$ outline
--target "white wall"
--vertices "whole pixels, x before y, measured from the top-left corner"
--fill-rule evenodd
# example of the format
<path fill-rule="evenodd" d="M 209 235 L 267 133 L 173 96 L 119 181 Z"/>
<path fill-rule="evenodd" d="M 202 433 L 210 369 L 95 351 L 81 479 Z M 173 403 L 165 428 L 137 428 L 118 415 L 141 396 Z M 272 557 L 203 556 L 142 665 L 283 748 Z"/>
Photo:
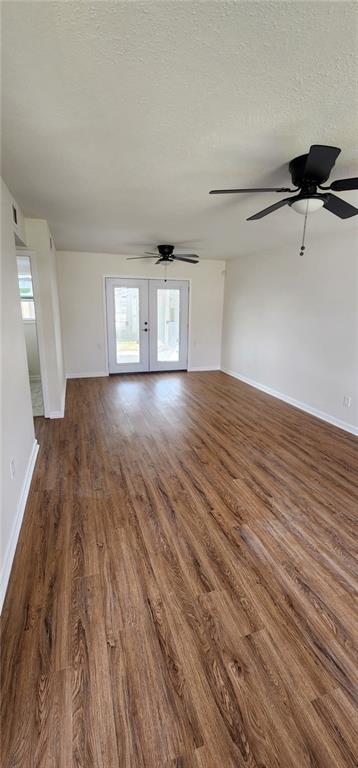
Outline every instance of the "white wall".
<path fill-rule="evenodd" d="M 326 240 L 311 244 L 304 257 L 299 257 L 293 249 L 263 250 L 261 254 L 249 255 L 227 263 L 223 328 L 222 368 L 305 404 L 308 408 L 323 412 L 331 421 L 358 427 L 358 274 L 357 255 L 351 241 L 341 232 L 338 241 Z M 346 394 L 352 398 L 351 409 L 344 408 L 343 399 Z"/>
<path fill-rule="evenodd" d="M 30 378 L 39 378 L 41 373 L 40 368 L 40 363 L 38 347 L 36 323 L 35 321 L 24 321 L 24 329 L 28 368 Z"/>
<path fill-rule="evenodd" d="M 164 277 L 164 270 L 148 260 L 138 261 L 127 261 L 125 256 L 94 253 L 66 252 L 57 252 L 57 260 L 66 376 L 100 375 L 106 373 L 107 368 L 106 355 L 106 338 L 104 292 L 104 276 Z M 168 278 L 191 279 L 191 305 L 189 358 L 190 368 L 219 368 L 220 364 L 224 276 L 225 262 L 218 260 L 206 260 L 195 266 L 178 263 L 168 268 Z"/>
<path fill-rule="evenodd" d="M 15 228 L 12 219 L 12 198 L 4 183 L 1 182 L 2 191 L 1 274 L 1 538 L 0 543 L 1 565 L 0 609 L 4 598 L 22 519 L 29 484 L 37 452 L 37 444 L 35 439 L 24 333 L 20 307 L 14 229 L 24 242 L 23 223 L 21 213 L 18 208 L 19 227 Z M 10 460 L 14 460 L 15 473 L 12 480 L 10 474 Z"/>
<path fill-rule="evenodd" d="M 63 415 L 66 381 L 64 370 L 61 325 L 57 281 L 56 256 L 52 238 L 46 221 L 39 219 L 25 219 L 25 228 L 27 245 L 34 253 L 32 260 L 32 267 L 36 272 L 36 279 L 38 294 L 35 298 L 39 333 L 41 327 L 42 341 L 42 378 L 45 406 L 45 416 L 58 417 Z"/>

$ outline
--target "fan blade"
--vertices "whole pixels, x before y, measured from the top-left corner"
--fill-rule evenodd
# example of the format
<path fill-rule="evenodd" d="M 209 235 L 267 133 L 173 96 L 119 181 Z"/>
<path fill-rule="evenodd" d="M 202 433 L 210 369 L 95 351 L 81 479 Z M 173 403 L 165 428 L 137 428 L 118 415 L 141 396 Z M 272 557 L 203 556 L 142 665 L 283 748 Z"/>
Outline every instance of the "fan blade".
<path fill-rule="evenodd" d="M 212 190 L 208 194 L 221 194 L 242 193 L 246 193 L 267 192 L 276 192 L 280 193 L 289 192 L 293 192 L 297 191 L 289 188 L 253 188 L 249 189 L 234 189 Z"/>
<path fill-rule="evenodd" d="M 178 257 L 189 258 L 199 259 L 199 257 L 197 254 L 189 253 L 180 253 L 178 254 L 173 254 L 174 257 Z"/>
<path fill-rule="evenodd" d="M 155 264 L 159 264 L 162 263 L 163 260 L 160 258 L 155 262 Z"/>
<path fill-rule="evenodd" d="M 144 253 L 149 255 L 158 256 L 158 251 L 154 252 L 144 252 Z"/>
<path fill-rule="evenodd" d="M 325 197 L 324 207 L 329 211 L 339 217 L 343 219 L 349 218 L 353 216 L 358 214 L 358 209 L 348 203 L 344 200 L 336 196 L 328 193 Z"/>
<path fill-rule="evenodd" d="M 337 191 L 355 190 L 358 189 L 358 178 L 348 178 L 350 179 L 345 179 L 333 181 L 331 185 L 330 184 L 330 189 Z"/>
<path fill-rule="evenodd" d="M 185 262 L 196 264 L 198 263 L 198 260 L 196 260 L 189 258 L 185 258 L 181 256 L 175 256 L 174 254 L 173 258 L 176 260 L 179 260 Z"/>
<path fill-rule="evenodd" d="M 158 255 L 156 254 L 155 254 L 151 256 L 129 257 L 127 257 L 126 260 L 140 259 L 153 258 Z"/>
<path fill-rule="evenodd" d="M 304 180 L 313 181 L 319 180 L 324 181 L 328 178 L 337 158 L 341 151 L 340 148 L 323 145 L 312 145 L 309 152 L 305 165 L 303 176 Z"/>
<path fill-rule="evenodd" d="M 250 220 L 254 220 L 259 219 L 267 215 L 284 206 L 290 202 L 296 199 L 297 198 L 286 198 L 266 208 L 252 216 L 247 219 L 248 221 Z"/>

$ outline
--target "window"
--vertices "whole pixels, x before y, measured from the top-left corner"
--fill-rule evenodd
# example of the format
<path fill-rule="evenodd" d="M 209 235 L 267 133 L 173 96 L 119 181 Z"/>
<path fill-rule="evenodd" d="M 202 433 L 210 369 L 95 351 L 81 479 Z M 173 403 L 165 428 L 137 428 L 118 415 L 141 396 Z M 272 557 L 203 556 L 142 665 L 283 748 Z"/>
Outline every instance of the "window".
<path fill-rule="evenodd" d="M 19 281 L 20 295 L 21 299 L 33 299 L 33 291 L 32 280 L 31 276 L 19 276 Z"/>
<path fill-rule="evenodd" d="M 140 363 L 139 318 L 139 289 L 136 287 L 117 286 L 114 291 L 115 311 L 116 347 L 116 360 L 117 364 Z"/>
<path fill-rule="evenodd" d="M 179 361 L 180 314 L 180 293 L 179 289 L 157 289 L 157 358 L 158 362 L 170 362 Z"/>
<path fill-rule="evenodd" d="M 24 321 L 35 321 L 36 317 L 35 315 L 35 311 L 34 300 L 32 299 L 30 300 L 21 300 L 21 305 L 22 317 Z"/>
<path fill-rule="evenodd" d="M 30 261 L 29 257 L 22 256 L 17 258 L 18 272 L 18 279 L 21 304 L 22 317 L 25 322 L 34 322 L 36 318 L 34 300 Z"/>

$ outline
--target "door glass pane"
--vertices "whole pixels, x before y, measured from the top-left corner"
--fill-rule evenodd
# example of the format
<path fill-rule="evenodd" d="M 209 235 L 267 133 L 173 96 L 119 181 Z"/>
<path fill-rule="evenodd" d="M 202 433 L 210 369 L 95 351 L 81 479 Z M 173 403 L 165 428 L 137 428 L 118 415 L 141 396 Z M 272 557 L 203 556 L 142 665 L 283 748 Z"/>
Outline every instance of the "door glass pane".
<path fill-rule="evenodd" d="M 179 344 L 180 326 L 179 322 L 180 306 L 180 289 L 157 289 L 157 361 L 162 362 L 179 361 Z"/>
<path fill-rule="evenodd" d="M 25 276 L 20 275 L 19 280 L 20 296 L 24 299 L 28 298 L 33 299 L 33 293 L 32 280 L 31 276 Z"/>
<path fill-rule="evenodd" d="M 34 321 L 35 321 L 36 317 L 35 316 L 35 308 L 34 301 L 33 299 L 31 300 L 22 300 L 21 302 L 21 306 L 22 316 L 23 320 Z"/>
<path fill-rule="evenodd" d="M 118 286 L 114 288 L 115 312 L 116 346 L 116 364 L 135 363 L 140 363 L 139 326 L 139 288 L 133 287 Z"/>

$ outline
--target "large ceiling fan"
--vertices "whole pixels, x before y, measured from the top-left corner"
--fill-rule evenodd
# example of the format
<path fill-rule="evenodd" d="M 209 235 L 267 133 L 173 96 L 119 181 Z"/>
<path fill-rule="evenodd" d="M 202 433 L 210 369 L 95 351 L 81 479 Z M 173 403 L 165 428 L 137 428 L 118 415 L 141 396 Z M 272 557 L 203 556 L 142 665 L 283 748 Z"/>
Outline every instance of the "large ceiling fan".
<path fill-rule="evenodd" d="M 358 178 L 352 178 L 333 181 L 329 187 L 321 186 L 328 178 L 337 158 L 341 151 L 339 148 L 323 145 L 312 145 L 308 153 L 291 160 L 289 164 L 289 170 L 295 189 L 282 187 L 278 188 L 234 189 L 211 190 L 209 194 L 226 194 L 259 192 L 298 193 L 291 197 L 287 197 L 249 217 L 247 220 L 255 220 L 263 217 L 286 205 L 288 205 L 297 212 L 306 215 L 314 212 L 323 207 L 340 218 L 345 219 L 358 214 L 358 209 L 342 199 L 330 193 L 329 190 L 338 191 L 353 190 L 358 189 Z"/>
<path fill-rule="evenodd" d="M 136 259 L 158 258 L 155 264 L 163 264 L 176 261 L 181 261 L 196 264 L 198 263 L 199 257 L 194 254 L 182 254 L 174 255 L 174 250 L 175 246 L 170 244 L 161 244 L 157 246 L 157 251 L 153 252 L 145 252 L 145 255 L 141 256 L 128 257 L 127 260 Z"/>

